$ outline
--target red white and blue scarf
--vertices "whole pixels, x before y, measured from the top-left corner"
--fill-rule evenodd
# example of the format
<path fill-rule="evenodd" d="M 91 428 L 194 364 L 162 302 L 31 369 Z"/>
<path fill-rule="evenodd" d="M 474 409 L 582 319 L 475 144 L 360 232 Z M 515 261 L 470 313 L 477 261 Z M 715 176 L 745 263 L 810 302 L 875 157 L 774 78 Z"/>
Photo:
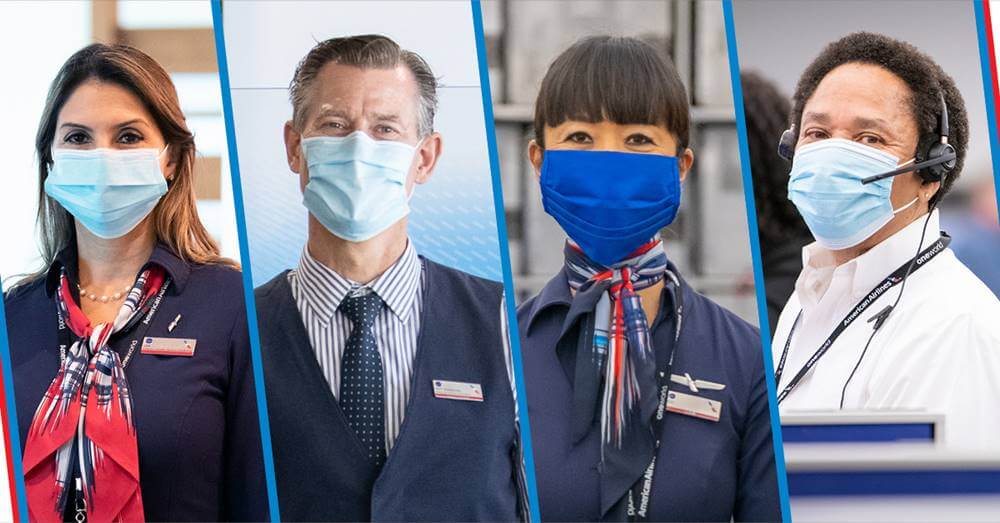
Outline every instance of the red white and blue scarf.
<path fill-rule="evenodd" d="M 662 280 L 667 270 L 667 258 L 657 237 L 630 254 L 628 258 L 609 268 L 591 260 L 572 241 L 568 241 L 565 250 L 565 266 L 570 286 L 575 292 L 573 308 L 582 308 L 585 312 L 577 348 L 574 384 L 574 435 L 577 442 L 589 432 L 596 410 L 600 412 L 603 460 L 606 447 L 621 448 L 627 428 L 635 421 L 644 428 L 650 424 L 657 406 L 656 358 L 650 340 L 649 326 L 637 291 L 654 285 Z M 596 400 L 600 390 L 600 402 Z"/>
<path fill-rule="evenodd" d="M 122 362 L 118 353 L 107 343 L 113 334 L 131 329 L 149 311 L 149 301 L 164 286 L 165 274 L 162 268 L 154 266 L 141 272 L 114 321 L 93 326 L 74 300 L 64 269 L 55 297 L 60 319 L 74 338 L 34 415 L 27 439 L 23 461 L 29 512 L 31 521 L 61 522 L 74 477 L 80 478 L 88 521 L 144 521 L 144 515 L 139 479 L 138 452 L 131 397 Z"/>

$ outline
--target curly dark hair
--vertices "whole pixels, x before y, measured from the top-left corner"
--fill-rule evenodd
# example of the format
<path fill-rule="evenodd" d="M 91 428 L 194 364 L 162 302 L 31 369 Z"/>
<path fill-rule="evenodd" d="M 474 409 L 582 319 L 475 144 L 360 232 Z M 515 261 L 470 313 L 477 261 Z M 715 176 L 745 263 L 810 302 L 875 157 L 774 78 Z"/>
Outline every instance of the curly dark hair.
<path fill-rule="evenodd" d="M 920 133 L 916 151 L 917 161 L 922 161 L 933 143 L 939 141 L 939 120 L 941 112 L 940 94 L 944 95 L 949 117 L 949 143 L 956 149 L 957 159 L 955 167 L 942 183 L 941 188 L 931 200 L 932 205 L 936 204 L 950 189 L 961 173 L 968 143 L 968 121 L 964 101 L 952 78 L 931 58 L 911 44 L 881 34 L 866 32 L 855 32 L 827 45 L 802 74 L 793 96 L 793 107 L 790 122 L 799 127 L 804 106 L 826 75 L 839 66 L 850 63 L 861 63 L 879 66 L 894 74 L 906 83 L 910 90 L 910 106 Z"/>
<path fill-rule="evenodd" d="M 766 251 L 770 246 L 785 242 L 794 237 L 810 238 L 809 230 L 792 202 L 787 198 L 787 188 L 790 163 L 777 154 L 778 138 L 786 127 L 791 109 L 791 102 L 772 82 L 755 72 L 742 72 L 741 77 L 749 152 L 758 225 L 762 251 Z"/>

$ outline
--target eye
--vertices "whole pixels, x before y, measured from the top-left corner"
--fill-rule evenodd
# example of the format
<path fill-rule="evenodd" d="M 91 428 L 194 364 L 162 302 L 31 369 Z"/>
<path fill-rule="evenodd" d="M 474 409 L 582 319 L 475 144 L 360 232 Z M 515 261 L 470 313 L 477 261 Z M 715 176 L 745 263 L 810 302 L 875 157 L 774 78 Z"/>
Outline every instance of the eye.
<path fill-rule="evenodd" d="M 144 140 L 144 137 L 139 133 L 133 130 L 125 130 L 120 134 L 118 138 L 118 142 L 125 145 L 132 145 L 140 143 Z"/>
<path fill-rule="evenodd" d="M 344 127 L 342 123 L 338 121 L 327 121 L 322 124 L 321 127 L 325 128 L 338 129 L 343 129 L 343 126 Z"/>
<path fill-rule="evenodd" d="M 803 134 L 803 138 L 810 140 L 820 140 L 829 138 L 829 134 L 825 130 L 816 128 L 811 128 L 806 130 Z"/>
<path fill-rule="evenodd" d="M 66 143 L 74 145 L 83 145 L 89 143 L 90 137 L 85 133 L 81 131 L 72 131 L 66 135 L 63 140 L 65 144 Z"/>
<path fill-rule="evenodd" d="M 870 134 L 865 134 L 860 136 L 858 140 L 860 142 L 867 145 L 878 145 L 886 143 L 881 137 L 876 135 Z"/>
<path fill-rule="evenodd" d="M 375 131 L 381 135 L 386 135 L 393 134 L 397 133 L 396 129 L 387 125 L 378 125 Z"/>
<path fill-rule="evenodd" d="M 591 142 L 591 138 L 589 134 L 581 131 L 577 131 L 569 135 L 565 140 L 576 144 L 586 144 Z"/>
<path fill-rule="evenodd" d="M 625 141 L 627 145 L 637 146 L 648 145 L 653 145 L 654 141 L 649 137 L 645 135 L 640 133 L 636 133 L 631 135 L 627 137 Z"/>

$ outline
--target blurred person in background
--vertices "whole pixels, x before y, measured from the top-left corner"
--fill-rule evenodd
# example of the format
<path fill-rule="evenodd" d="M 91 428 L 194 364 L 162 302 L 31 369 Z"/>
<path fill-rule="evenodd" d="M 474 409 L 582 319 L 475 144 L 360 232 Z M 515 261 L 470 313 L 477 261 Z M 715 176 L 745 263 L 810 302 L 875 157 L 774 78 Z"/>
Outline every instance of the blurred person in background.
<path fill-rule="evenodd" d="M 777 521 L 780 513 L 760 331 L 691 289 L 668 258 L 658 232 L 672 222 L 680 205 L 682 184 L 695 159 L 689 144 L 689 104 L 686 90 L 672 62 L 653 46 L 629 37 L 594 36 L 581 39 L 555 59 L 544 78 L 535 104 L 534 139 L 528 145 L 528 157 L 539 179 L 545 211 L 556 219 L 569 238 L 564 245 L 565 265 L 538 294 L 518 307 L 518 314 L 541 514 L 546 521 Z"/>
<path fill-rule="evenodd" d="M 966 107 L 955 82 L 934 60 L 910 44 L 880 34 L 858 32 L 828 44 L 802 74 L 794 94 L 790 129 L 781 135 L 779 150 L 792 161 L 788 193 L 816 240 L 803 248 L 803 269 L 780 317 L 773 344 L 778 400 L 783 413 L 796 410 L 918 410 L 944 415 L 946 445 L 966 449 L 1000 449 L 1000 321 L 1000 300 L 947 248 L 952 239 L 940 228 L 938 205 L 961 175 L 968 142 Z"/>
<path fill-rule="evenodd" d="M 964 264 L 992 290 L 994 294 L 1000 297 L 1000 222 L 998 222 L 998 209 L 994 182 L 990 176 L 979 176 L 971 187 L 971 197 L 967 207 L 942 216 L 943 227 L 952 233 L 953 241 L 950 247 L 954 251 L 957 258 Z"/>
<path fill-rule="evenodd" d="M 789 99 L 781 93 L 774 83 L 755 72 L 743 72 L 741 76 L 750 159 L 770 329 L 773 334 L 781 311 L 794 289 L 794 283 L 802 268 L 801 248 L 812 239 L 809 231 L 793 204 L 787 199 L 788 163 L 778 153 L 773 141 L 787 126 L 791 105 Z"/>
<path fill-rule="evenodd" d="M 95 44 L 79 50 L 66 61 L 52 83 L 36 135 L 38 166 L 38 218 L 43 269 L 19 282 L 4 295 L 29 515 L 31 521 L 261 521 L 269 518 L 241 273 L 236 263 L 222 257 L 197 215 L 194 190 L 195 144 L 168 73 L 147 54 L 128 46 Z"/>

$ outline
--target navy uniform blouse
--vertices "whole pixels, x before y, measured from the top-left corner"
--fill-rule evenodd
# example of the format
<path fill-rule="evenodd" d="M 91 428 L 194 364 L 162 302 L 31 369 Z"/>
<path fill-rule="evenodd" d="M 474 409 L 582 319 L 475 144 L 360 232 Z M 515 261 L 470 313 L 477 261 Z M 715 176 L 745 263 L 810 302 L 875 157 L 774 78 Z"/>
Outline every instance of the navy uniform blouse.
<path fill-rule="evenodd" d="M 136 350 L 125 370 L 132 393 L 137 434 L 141 492 L 147 521 L 264 521 L 269 518 L 242 280 L 240 272 L 225 266 L 188 264 L 160 243 L 147 263 L 162 266 L 172 281 L 144 336 L 197 339 L 192 357 L 151 355 Z M 20 439 L 23 448 L 36 409 L 60 365 L 55 294 L 63 265 L 75 295 L 78 278 L 78 260 L 74 245 L 60 252 L 44 277 L 12 290 L 4 296 Z M 130 337 L 129 332 L 110 344 L 124 358 Z M 166 330 L 180 313 L 181 317 L 172 331 Z"/>
<path fill-rule="evenodd" d="M 726 385 L 723 390 L 700 389 L 696 395 L 722 402 L 721 417 L 717 423 L 671 412 L 666 413 L 649 504 L 650 521 L 777 521 L 781 519 L 768 401 L 759 331 L 693 290 L 682 280 L 684 314 L 671 373 Z M 537 484 L 542 519 L 548 521 L 598 521 L 617 517 L 601 510 L 599 415 L 588 435 L 578 443 L 572 443 L 573 369 L 565 367 L 557 355 L 557 345 L 572 299 L 565 271 L 551 280 L 538 295 L 519 306 L 518 315 Z M 658 314 L 651 327 L 651 339 L 660 360 L 676 333 L 670 317 L 675 314 L 667 289 L 663 290 Z M 670 390 L 694 394 L 688 387 L 670 382 Z"/>

